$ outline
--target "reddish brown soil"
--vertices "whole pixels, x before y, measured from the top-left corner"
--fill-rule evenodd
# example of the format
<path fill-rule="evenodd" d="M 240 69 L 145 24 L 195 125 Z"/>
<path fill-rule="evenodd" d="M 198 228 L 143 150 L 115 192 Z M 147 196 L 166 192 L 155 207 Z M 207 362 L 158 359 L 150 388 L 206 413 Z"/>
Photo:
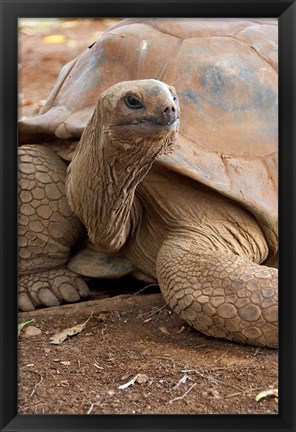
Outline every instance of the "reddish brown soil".
<path fill-rule="evenodd" d="M 103 281 L 91 297 L 96 299 L 81 303 L 19 314 L 19 322 L 35 319 L 34 323 L 22 330 L 19 341 L 19 412 L 25 414 L 145 413 L 210 414 L 236 414 L 241 413 L 278 414 L 277 398 L 272 397 L 256 402 L 254 397 L 261 391 L 277 387 L 278 371 L 277 351 L 244 346 L 206 337 L 190 328 L 164 305 L 161 294 L 118 294 L 122 290 L 126 293 L 126 282 L 119 280 L 114 289 Z M 19 85 L 20 115 L 35 115 L 46 98 L 62 66 L 94 41 L 111 23 L 107 20 L 84 19 L 74 22 L 69 20 L 55 22 L 51 25 L 30 26 L 26 23 L 20 27 L 20 76 Z M 86 321 L 93 314 L 83 331 L 58 345 L 50 344 L 50 337 L 55 333 Z M 66 43 L 45 43 L 44 37 L 50 35 L 65 35 Z M 137 374 L 141 374 L 136 382 L 124 389 L 117 388 L 134 378 Z"/>
<path fill-rule="evenodd" d="M 29 116 L 37 114 L 50 92 L 62 67 L 69 61 L 76 57 L 85 49 L 98 39 L 103 32 L 119 20 L 113 19 L 99 19 L 39 20 L 29 19 L 29 20 L 19 20 L 19 109 L 20 107 L 19 118 L 23 115 Z M 56 36 L 56 43 L 51 43 L 46 38 L 49 36 Z M 60 36 L 64 37 L 64 41 L 59 42 Z"/>
<path fill-rule="evenodd" d="M 130 294 L 58 307 L 27 313 L 19 313 L 20 322 L 34 318 L 35 322 L 21 333 L 19 345 L 19 408 L 21 413 L 69 413 L 73 414 L 98 413 L 213 413 L 277 413 L 277 398 L 256 402 L 255 397 L 260 391 L 277 386 L 277 356 L 274 351 L 242 346 L 208 338 L 191 329 L 165 306 L 161 294 L 138 295 Z M 50 338 L 53 334 L 86 321 L 92 315 L 85 330 L 57 345 L 50 344 Z M 124 389 L 117 388 L 129 381 L 138 374 L 143 374 L 142 383 L 136 383 Z M 40 329 L 41 333 L 34 335 L 36 329 Z"/>

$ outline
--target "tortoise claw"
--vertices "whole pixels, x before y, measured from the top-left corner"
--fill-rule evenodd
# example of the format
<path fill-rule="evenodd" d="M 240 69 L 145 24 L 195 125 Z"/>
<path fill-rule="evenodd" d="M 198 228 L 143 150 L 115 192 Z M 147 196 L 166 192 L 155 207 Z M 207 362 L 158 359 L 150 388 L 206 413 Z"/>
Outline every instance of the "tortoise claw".
<path fill-rule="evenodd" d="M 38 298 L 41 304 L 42 304 L 49 307 L 50 306 L 58 306 L 60 303 L 56 296 L 53 294 L 49 288 L 41 288 L 38 292 Z"/>
<path fill-rule="evenodd" d="M 87 285 L 82 279 L 78 278 L 75 282 L 75 286 L 78 292 L 83 299 L 89 295 L 89 289 Z"/>
<path fill-rule="evenodd" d="M 80 299 L 80 295 L 79 294 L 73 286 L 69 283 L 65 282 L 59 287 L 59 291 L 62 297 L 65 301 L 70 303 L 78 301 Z"/>
<path fill-rule="evenodd" d="M 35 310 L 35 308 L 28 294 L 27 294 L 23 292 L 18 295 L 18 307 L 21 311 L 26 312 L 30 311 Z"/>

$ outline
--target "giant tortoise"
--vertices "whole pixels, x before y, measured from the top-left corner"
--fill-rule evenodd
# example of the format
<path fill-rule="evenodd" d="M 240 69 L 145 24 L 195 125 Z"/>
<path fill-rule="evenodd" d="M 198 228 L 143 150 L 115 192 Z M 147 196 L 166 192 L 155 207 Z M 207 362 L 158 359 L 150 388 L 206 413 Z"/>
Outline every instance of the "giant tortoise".
<path fill-rule="evenodd" d="M 131 272 L 144 280 L 158 281 L 165 300 L 174 311 L 196 329 L 208 335 L 254 345 L 277 347 L 278 333 L 278 272 L 275 268 L 278 248 L 277 223 L 277 21 L 268 19 L 128 19 L 120 22 L 110 29 L 95 43 L 63 68 L 51 93 L 39 116 L 20 119 L 19 134 L 19 308 L 28 311 L 40 305 L 49 306 L 76 301 L 88 295 L 88 287 L 80 276 L 115 277 Z M 71 161 L 66 179 L 67 165 Z"/>

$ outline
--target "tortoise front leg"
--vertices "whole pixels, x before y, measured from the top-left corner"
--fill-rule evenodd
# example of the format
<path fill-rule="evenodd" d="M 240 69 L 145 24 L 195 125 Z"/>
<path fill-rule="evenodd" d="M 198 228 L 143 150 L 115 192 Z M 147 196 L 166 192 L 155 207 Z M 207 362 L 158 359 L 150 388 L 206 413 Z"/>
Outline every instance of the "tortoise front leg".
<path fill-rule="evenodd" d="M 20 310 L 31 310 L 40 305 L 51 306 L 57 305 L 62 301 L 71 302 L 76 301 L 88 294 L 88 288 L 84 281 L 76 274 L 65 267 L 69 257 L 70 249 L 83 234 L 83 226 L 70 209 L 65 196 L 65 187 L 66 165 L 54 152 L 44 146 L 32 145 L 27 145 L 19 148 L 19 215 L 18 219 L 19 293 L 18 297 Z"/>
<path fill-rule="evenodd" d="M 165 300 L 173 310 L 192 326 L 206 335 L 222 338 L 257 346 L 266 346 L 276 348 L 278 344 L 278 270 L 256 264 L 248 260 L 230 253 L 214 251 L 202 251 L 191 244 L 166 242 L 162 247 L 157 257 L 157 274 L 161 290 Z"/>

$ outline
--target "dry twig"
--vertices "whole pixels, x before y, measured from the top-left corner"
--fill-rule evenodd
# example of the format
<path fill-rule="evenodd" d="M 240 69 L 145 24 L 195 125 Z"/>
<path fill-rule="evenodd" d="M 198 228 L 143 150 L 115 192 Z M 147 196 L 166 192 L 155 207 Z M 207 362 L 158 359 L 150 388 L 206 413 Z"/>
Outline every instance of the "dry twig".
<path fill-rule="evenodd" d="M 219 358 L 214 361 L 214 363 L 216 363 L 220 360 L 228 353 L 234 348 L 232 347 L 231 347 L 223 353 Z"/>
<path fill-rule="evenodd" d="M 194 383 L 183 395 L 175 398 L 169 401 L 169 403 L 171 403 L 177 400 L 180 400 L 184 398 L 196 385 L 196 383 Z"/>
<path fill-rule="evenodd" d="M 146 312 L 148 313 L 144 313 L 143 316 L 146 316 L 151 317 L 157 313 L 158 313 L 162 310 L 168 305 L 165 304 L 159 308 L 155 309 L 157 310 Z"/>
<path fill-rule="evenodd" d="M 28 369 L 28 373 L 29 372 L 36 374 L 40 377 L 40 379 L 35 385 L 30 395 L 31 398 L 34 394 L 38 385 L 40 385 L 43 380 L 43 378 L 42 374 L 36 371 Z"/>
<path fill-rule="evenodd" d="M 145 290 L 151 287 L 155 286 L 159 286 L 159 285 L 155 283 L 152 283 L 144 287 L 138 291 L 133 294 L 133 296 L 135 296 L 139 294 Z"/>
<path fill-rule="evenodd" d="M 94 405 L 92 402 L 89 409 L 88 408 L 87 414 L 90 414 L 92 412 Z"/>
<path fill-rule="evenodd" d="M 255 391 L 257 391 L 262 387 L 257 387 L 259 388 L 254 388 L 247 390 L 243 390 L 239 392 L 223 396 L 220 398 L 229 398 L 233 397 L 247 394 L 251 393 Z"/>
<path fill-rule="evenodd" d="M 177 389 L 180 385 L 186 383 L 186 382 L 189 377 L 190 376 L 186 374 L 184 375 L 183 376 L 173 388 L 173 389 Z"/>
<path fill-rule="evenodd" d="M 228 383 L 223 382 L 214 378 L 209 377 L 200 372 L 195 369 L 190 369 L 188 370 L 183 370 L 180 372 L 187 373 L 195 373 L 199 376 L 203 378 L 208 380 L 211 383 L 213 383 L 217 385 L 219 384 L 233 388 L 239 391 L 239 392 L 243 392 L 244 390 L 238 387 L 232 385 Z"/>

